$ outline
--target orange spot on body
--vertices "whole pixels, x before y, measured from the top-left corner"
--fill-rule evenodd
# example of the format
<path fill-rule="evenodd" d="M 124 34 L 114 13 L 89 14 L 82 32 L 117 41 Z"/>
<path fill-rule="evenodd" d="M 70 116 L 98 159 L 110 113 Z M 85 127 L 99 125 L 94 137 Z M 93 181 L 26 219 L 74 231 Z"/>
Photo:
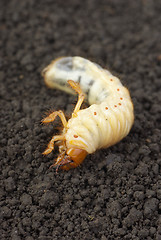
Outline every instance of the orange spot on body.
<path fill-rule="evenodd" d="M 114 105 L 114 107 L 117 107 L 117 105 Z"/>
<path fill-rule="evenodd" d="M 96 111 L 95 113 L 94 111 L 94 115 L 97 115 Z"/>
<path fill-rule="evenodd" d="M 117 91 L 120 91 L 120 89 L 117 89 Z"/>
<path fill-rule="evenodd" d="M 110 79 L 110 81 L 113 81 L 113 79 Z"/>
<path fill-rule="evenodd" d="M 118 105 L 121 105 L 121 103 L 118 103 Z"/>
<path fill-rule="evenodd" d="M 78 136 L 76 135 L 74 135 L 74 138 L 78 138 Z"/>
<path fill-rule="evenodd" d="M 108 110 L 108 107 L 105 107 L 106 110 Z"/>
<path fill-rule="evenodd" d="M 123 100 L 122 96 L 121 98 L 120 96 L 120 100 Z"/>

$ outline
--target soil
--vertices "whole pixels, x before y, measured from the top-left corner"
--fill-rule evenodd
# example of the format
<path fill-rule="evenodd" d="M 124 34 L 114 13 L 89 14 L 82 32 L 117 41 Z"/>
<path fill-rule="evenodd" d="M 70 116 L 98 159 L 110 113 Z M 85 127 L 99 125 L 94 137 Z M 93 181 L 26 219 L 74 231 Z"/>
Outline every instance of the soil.
<path fill-rule="evenodd" d="M 161 36 L 161 2 L 157 0 L 138 0 L 134 1 L 120 0 L 70 0 L 66 1 L 58 0 L 35 1 L 31 0 L 0 0 L 0 129 L 1 148 L 0 155 L 0 178 L 1 182 L 0 193 L 0 240 L 25 240 L 79 240 L 145 239 L 149 240 L 153 239 L 160 240 L 161 236 L 161 128 L 161 46 L 160 42 Z M 60 56 L 81 56 L 91 60 L 105 67 L 121 79 L 122 83 L 130 90 L 135 110 L 135 123 L 129 135 L 118 144 L 108 149 L 100 150 L 93 154 L 88 156 L 80 167 L 66 172 L 60 170 L 57 175 L 54 169 L 48 169 L 58 154 L 57 149 L 48 156 L 44 157 L 42 153 L 51 137 L 59 132 L 56 126 L 60 126 L 60 120 L 46 126 L 41 125 L 41 120 L 47 111 L 62 109 L 69 117 L 77 98 L 57 90 L 53 90 L 46 87 L 41 76 L 42 69 L 50 63 L 50 61 Z"/>

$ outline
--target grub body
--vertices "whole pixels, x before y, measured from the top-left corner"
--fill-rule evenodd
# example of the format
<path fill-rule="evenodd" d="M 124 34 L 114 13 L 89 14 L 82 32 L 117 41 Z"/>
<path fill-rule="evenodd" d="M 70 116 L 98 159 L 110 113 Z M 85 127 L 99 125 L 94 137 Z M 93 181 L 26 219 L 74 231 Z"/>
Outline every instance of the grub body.
<path fill-rule="evenodd" d="M 66 149 L 81 149 L 90 154 L 101 148 L 106 148 L 111 146 L 123 139 L 129 132 L 134 122 L 134 117 L 133 104 L 128 90 L 123 86 L 118 78 L 114 76 L 108 71 L 102 68 L 98 65 L 86 59 L 79 57 L 63 57 L 51 63 L 48 67 L 44 69 L 43 74 L 47 85 L 52 88 L 57 88 L 65 91 L 69 93 L 74 93 L 73 88 L 79 95 L 79 97 L 77 105 L 71 117 L 64 128 L 64 138 Z M 84 99 L 82 94 L 84 94 L 90 106 L 88 108 L 80 110 L 80 107 Z M 71 82 L 67 81 L 71 78 Z M 75 86 L 71 86 L 74 82 Z"/>

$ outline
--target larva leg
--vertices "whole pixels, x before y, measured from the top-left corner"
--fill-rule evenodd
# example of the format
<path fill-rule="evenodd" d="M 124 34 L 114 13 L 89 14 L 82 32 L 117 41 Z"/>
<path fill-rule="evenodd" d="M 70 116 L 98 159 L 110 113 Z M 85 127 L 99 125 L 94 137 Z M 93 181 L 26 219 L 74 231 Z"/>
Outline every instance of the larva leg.
<path fill-rule="evenodd" d="M 73 112 L 75 114 L 77 114 L 78 110 L 79 111 L 82 104 L 84 100 L 85 96 L 81 89 L 79 84 L 71 80 L 68 80 L 68 82 L 70 85 L 79 95 L 77 103 Z"/>
<path fill-rule="evenodd" d="M 61 120 L 64 127 L 66 128 L 67 124 L 67 122 L 66 118 L 64 114 L 61 110 L 57 111 L 56 111 L 50 114 L 48 115 L 50 116 L 48 116 L 42 120 L 42 123 L 47 123 L 51 122 L 55 120 L 56 116 L 59 116 Z"/>
<path fill-rule="evenodd" d="M 61 140 L 65 140 L 65 137 L 62 135 L 58 135 L 53 137 L 52 138 L 49 143 L 46 149 L 43 153 L 45 155 L 50 154 L 48 153 L 52 153 L 51 152 L 54 148 L 54 142 L 57 141 Z"/>

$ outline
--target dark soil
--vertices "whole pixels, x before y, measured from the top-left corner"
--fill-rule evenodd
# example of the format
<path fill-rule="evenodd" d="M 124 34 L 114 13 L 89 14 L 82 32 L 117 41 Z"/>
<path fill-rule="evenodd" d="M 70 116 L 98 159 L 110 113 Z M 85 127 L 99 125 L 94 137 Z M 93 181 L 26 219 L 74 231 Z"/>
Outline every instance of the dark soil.
<path fill-rule="evenodd" d="M 1 183 L 0 194 L 0 239 L 23 240 L 71 240 L 75 239 L 79 240 L 136 239 L 161 240 L 161 130 L 160 126 L 161 118 L 161 2 L 157 0 L 138 0 L 134 1 L 120 0 L 106 0 L 102 1 L 92 0 L 56 0 L 37 1 L 29 0 L 0 0 L 0 125 L 1 129 L 0 174 Z M 92 60 L 111 70 L 114 74 L 121 78 L 123 84 L 129 88 L 134 103 L 135 113 L 135 123 L 129 135 L 122 141 L 109 149 L 101 150 L 87 157 L 82 166 L 67 172 L 59 171 L 57 175 L 54 169 L 49 168 L 57 154 L 57 150 L 45 158 L 41 155 L 51 137 L 59 131 L 54 127 L 60 125 L 57 120 L 54 124 L 44 126 L 40 124 L 45 112 L 52 109 L 56 110 L 62 109 L 68 116 L 72 111 L 76 98 L 56 90 L 47 89 L 41 76 L 41 70 L 57 56 L 78 55 Z"/>

